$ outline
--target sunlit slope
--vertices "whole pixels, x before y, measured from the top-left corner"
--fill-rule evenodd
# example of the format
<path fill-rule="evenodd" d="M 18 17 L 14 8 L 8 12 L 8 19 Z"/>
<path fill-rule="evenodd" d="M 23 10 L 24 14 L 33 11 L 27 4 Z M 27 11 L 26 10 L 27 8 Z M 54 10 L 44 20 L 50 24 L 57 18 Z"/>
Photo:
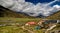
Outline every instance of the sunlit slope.
<path fill-rule="evenodd" d="M 59 19 L 60 21 L 60 12 L 58 12 L 54 14 L 46 18 L 51 19 Z"/>

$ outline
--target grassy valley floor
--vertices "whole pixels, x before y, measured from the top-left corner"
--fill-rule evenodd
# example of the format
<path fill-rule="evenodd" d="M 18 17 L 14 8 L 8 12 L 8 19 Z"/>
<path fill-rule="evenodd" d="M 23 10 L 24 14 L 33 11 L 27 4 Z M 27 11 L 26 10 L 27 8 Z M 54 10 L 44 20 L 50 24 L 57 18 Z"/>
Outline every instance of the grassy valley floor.
<path fill-rule="evenodd" d="M 32 21 L 36 22 L 37 23 L 41 20 L 43 19 L 39 18 L 18 18 L 6 17 L 0 17 L 0 33 L 42 33 L 46 32 L 41 29 L 37 30 L 35 28 L 36 25 L 32 26 L 28 27 L 30 26 L 25 26 L 26 23 Z M 60 28 L 59 26 L 59 28 L 57 27 L 54 29 L 58 28 L 59 30 Z M 18 23 L 20 25 L 15 24 Z M 59 25 L 60 26 L 60 23 Z M 24 27 L 23 28 L 23 26 L 24 26 Z"/>

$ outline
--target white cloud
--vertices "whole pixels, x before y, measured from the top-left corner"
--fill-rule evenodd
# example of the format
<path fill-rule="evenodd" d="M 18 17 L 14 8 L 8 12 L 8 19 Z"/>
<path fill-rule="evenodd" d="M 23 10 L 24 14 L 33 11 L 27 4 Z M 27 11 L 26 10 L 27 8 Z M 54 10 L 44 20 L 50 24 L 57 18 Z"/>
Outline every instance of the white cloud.
<path fill-rule="evenodd" d="M 35 5 L 34 4 L 29 2 L 25 2 L 25 0 L 0 0 L 0 5 L 1 5 L 5 7 L 10 9 L 11 10 L 18 12 L 24 12 L 29 15 L 32 16 L 39 16 L 41 14 L 44 16 L 48 16 L 58 11 L 59 9 L 60 11 L 60 6 L 59 5 L 55 5 L 52 7 L 48 5 L 50 5 L 55 2 L 57 1 L 53 1 L 49 3 L 37 3 L 39 4 Z M 8 1 L 9 1 L 9 2 L 8 3 Z"/>
<path fill-rule="evenodd" d="M 60 6 L 58 5 L 54 5 L 53 7 L 58 8 L 56 9 L 60 10 Z"/>

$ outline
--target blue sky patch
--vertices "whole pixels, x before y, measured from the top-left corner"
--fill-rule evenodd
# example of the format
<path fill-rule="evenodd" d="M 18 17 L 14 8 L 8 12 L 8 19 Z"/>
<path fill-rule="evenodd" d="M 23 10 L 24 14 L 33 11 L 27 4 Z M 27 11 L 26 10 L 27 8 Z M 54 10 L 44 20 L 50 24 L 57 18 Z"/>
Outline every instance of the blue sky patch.
<path fill-rule="evenodd" d="M 34 4 L 41 3 L 48 3 L 52 1 L 55 1 L 53 0 L 25 0 L 26 2 L 30 2 Z"/>

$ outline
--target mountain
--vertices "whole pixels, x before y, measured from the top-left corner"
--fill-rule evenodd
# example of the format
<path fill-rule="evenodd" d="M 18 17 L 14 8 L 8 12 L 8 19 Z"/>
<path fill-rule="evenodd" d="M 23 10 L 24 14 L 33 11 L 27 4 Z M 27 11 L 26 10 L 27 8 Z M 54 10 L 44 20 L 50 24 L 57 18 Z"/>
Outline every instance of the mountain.
<path fill-rule="evenodd" d="M 60 21 L 60 11 L 52 15 L 47 17 L 47 19 L 59 19 Z"/>
<path fill-rule="evenodd" d="M 26 17 L 31 18 L 29 17 L 33 18 L 30 16 L 28 16 L 23 13 L 19 13 L 15 12 L 3 7 L 4 6 L 0 6 L 0 15 L 1 13 L 0 17 L 11 17 L 22 18 L 28 18 Z"/>
<path fill-rule="evenodd" d="M 41 16 L 33 17 L 28 15 L 24 13 L 19 12 L 15 12 L 6 8 L 5 8 L 1 6 L 0 7 L 0 17 L 10 17 L 21 18 L 40 18 L 45 16 L 39 15 Z M 60 19 L 60 11 L 50 16 L 46 17 L 48 19 Z"/>

